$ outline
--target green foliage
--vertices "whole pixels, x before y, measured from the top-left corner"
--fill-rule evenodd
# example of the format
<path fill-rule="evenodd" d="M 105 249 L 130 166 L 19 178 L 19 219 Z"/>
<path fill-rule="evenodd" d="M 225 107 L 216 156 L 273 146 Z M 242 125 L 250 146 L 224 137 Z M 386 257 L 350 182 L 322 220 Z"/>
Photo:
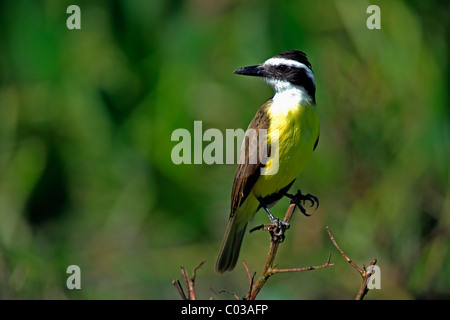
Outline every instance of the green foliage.
<path fill-rule="evenodd" d="M 381 1 L 381 30 L 369 30 L 366 25 L 368 2 L 354 0 L 324 1 L 199 1 L 80 1 L 82 30 L 68 30 L 66 25 L 68 1 L 46 1 L 1 1 L 0 11 L 0 298 L 19 299 L 179 299 L 170 281 L 180 277 L 179 266 L 191 269 L 205 259 L 205 265 L 197 273 L 197 297 L 209 299 L 211 288 L 217 292 L 224 289 L 243 295 L 249 290 L 245 269 L 239 264 L 231 274 L 215 275 L 214 265 L 228 217 L 234 165 L 174 165 L 171 160 L 171 133 L 178 128 L 193 129 L 193 120 L 203 120 L 203 128 L 233 129 L 245 128 L 261 104 L 273 94 L 263 83 L 231 74 L 238 67 L 255 64 L 289 48 L 307 52 L 317 79 L 317 100 L 321 126 L 320 142 L 312 160 L 294 186 L 318 196 L 321 205 L 311 218 L 295 214 L 285 242 L 280 246 L 276 262 L 283 268 L 323 264 L 331 250 L 335 267 L 305 273 L 276 275 L 270 279 L 258 297 L 269 299 L 353 299 L 360 285 L 360 277 L 335 250 L 324 228 L 329 225 L 341 247 L 359 266 L 377 258 L 381 271 L 381 290 L 371 290 L 365 299 L 404 299 L 450 297 L 450 181 L 449 42 L 449 5 L 441 1 Z M 268 235 L 260 231 L 245 238 L 241 255 L 251 270 L 261 272 L 269 242 Z M 82 269 L 82 290 L 66 289 L 66 268 L 74 263 Z M 282 200 L 273 208 L 275 215 L 283 216 L 289 202 Z M 263 212 L 255 218 L 254 225 L 267 222 Z"/>

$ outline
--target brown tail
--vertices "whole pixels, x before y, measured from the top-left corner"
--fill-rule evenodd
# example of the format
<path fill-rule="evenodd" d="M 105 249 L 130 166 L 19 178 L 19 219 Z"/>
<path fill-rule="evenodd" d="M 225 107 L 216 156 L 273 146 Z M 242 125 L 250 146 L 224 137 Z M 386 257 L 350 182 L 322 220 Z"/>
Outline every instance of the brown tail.
<path fill-rule="evenodd" d="M 216 272 L 221 273 L 233 270 L 237 262 L 242 242 L 245 232 L 247 224 L 247 221 L 241 221 L 237 223 L 234 216 L 229 219 L 227 228 L 222 244 L 216 264 Z"/>

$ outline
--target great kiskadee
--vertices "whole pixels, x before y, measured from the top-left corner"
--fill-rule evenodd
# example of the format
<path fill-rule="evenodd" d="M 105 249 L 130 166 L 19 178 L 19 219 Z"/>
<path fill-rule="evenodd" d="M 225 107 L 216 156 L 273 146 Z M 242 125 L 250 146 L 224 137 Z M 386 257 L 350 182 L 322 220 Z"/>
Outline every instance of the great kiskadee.
<path fill-rule="evenodd" d="M 299 192 L 295 196 L 287 193 L 292 184 L 305 167 L 319 141 L 319 123 L 315 100 L 315 79 L 311 66 L 304 52 L 291 50 L 279 54 L 258 65 L 240 68 L 234 71 L 235 74 L 260 77 L 274 89 L 274 96 L 263 104 L 249 125 L 247 132 L 251 129 L 257 133 L 257 139 L 261 139 L 259 132 L 264 132 L 270 154 L 274 154 L 272 141 L 277 141 L 276 145 L 278 158 L 275 167 L 275 162 L 270 160 L 264 163 L 260 161 L 249 161 L 249 156 L 258 147 L 258 143 L 249 142 L 244 140 L 241 149 L 241 159 L 238 164 L 233 185 L 230 217 L 224 239 L 221 247 L 216 265 L 216 271 L 220 273 L 232 270 L 236 265 L 243 237 L 248 223 L 260 208 L 264 209 L 273 223 L 280 222 L 270 213 L 269 208 L 284 196 L 290 197 L 299 207 L 302 212 L 306 214 L 305 209 L 300 205 L 300 200 L 308 200 L 319 205 L 316 197 L 309 195 L 303 195 Z M 280 224 L 280 230 L 285 229 L 289 226 Z M 261 175 L 261 168 L 265 170 Z"/>

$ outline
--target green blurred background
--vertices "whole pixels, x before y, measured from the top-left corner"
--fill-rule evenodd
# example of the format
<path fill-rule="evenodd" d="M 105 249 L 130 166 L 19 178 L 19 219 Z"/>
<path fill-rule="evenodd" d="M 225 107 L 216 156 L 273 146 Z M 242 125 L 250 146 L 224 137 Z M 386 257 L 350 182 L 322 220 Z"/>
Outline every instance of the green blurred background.
<path fill-rule="evenodd" d="M 354 299 L 362 280 L 333 247 L 324 226 L 329 225 L 340 246 L 360 267 L 377 257 L 381 272 L 381 290 L 371 290 L 365 299 L 399 299 L 450 298 L 450 222 L 449 1 L 278 1 L 239 0 L 27 1 L 0 1 L 0 299 L 180 299 L 170 281 L 181 278 L 180 265 L 191 271 L 203 260 L 207 260 L 197 275 L 197 296 L 203 300 L 216 295 L 223 299 L 233 298 L 229 293 L 216 294 L 224 288 L 242 297 L 248 290 L 247 274 L 240 263 L 233 272 L 222 275 L 214 273 L 214 264 L 227 223 L 235 165 L 176 165 L 171 162 L 172 132 L 179 127 L 192 131 L 194 119 L 203 121 L 203 129 L 245 128 L 259 107 L 273 92 L 259 80 L 232 75 L 235 68 L 255 64 L 289 48 L 306 51 L 316 75 L 321 134 L 319 146 L 295 186 L 320 197 L 320 207 L 311 218 L 296 213 L 275 261 L 283 268 L 323 264 L 331 251 L 335 267 L 308 272 L 274 275 L 257 298 L 274 299 Z M 251 271 L 261 272 L 269 243 L 267 232 L 256 232 L 245 238 L 241 254 Z M 81 290 L 66 289 L 66 268 L 73 263 L 81 268 Z M 73 3 L 81 6 L 81 30 L 68 30 L 66 8 Z M 366 8 L 377 3 L 381 10 L 381 30 L 368 30 Z M 278 216 L 283 216 L 289 201 L 283 199 L 272 211 Z M 255 217 L 254 226 L 268 221 L 262 212 Z"/>

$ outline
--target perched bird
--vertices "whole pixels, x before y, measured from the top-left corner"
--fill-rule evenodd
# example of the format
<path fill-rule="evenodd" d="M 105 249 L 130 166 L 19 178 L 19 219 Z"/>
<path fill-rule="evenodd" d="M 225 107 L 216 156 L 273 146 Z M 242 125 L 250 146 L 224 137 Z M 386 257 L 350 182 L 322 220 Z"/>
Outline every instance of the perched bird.
<path fill-rule="evenodd" d="M 257 135 L 250 135 L 248 139 L 243 141 L 241 149 L 241 157 L 237 166 L 232 192 L 231 207 L 229 221 L 216 264 L 216 272 L 221 273 L 231 270 L 235 267 L 246 228 L 248 223 L 261 207 L 267 212 L 272 223 L 277 224 L 281 233 L 288 227 L 273 216 L 268 209 L 284 196 L 291 198 L 305 215 L 306 211 L 299 202 L 307 200 L 318 205 L 318 199 L 310 194 L 303 196 L 299 190 L 295 196 L 287 193 L 295 180 L 305 167 L 318 143 L 319 137 L 319 122 L 316 108 L 315 93 L 315 78 L 310 64 L 305 53 L 295 50 L 289 50 L 275 56 L 258 65 L 240 68 L 234 71 L 235 74 L 260 77 L 274 89 L 274 96 L 263 104 L 248 126 L 247 132 L 254 131 Z M 259 156 L 256 161 L 251 161 L 253 154 L 259 154 L 261 140 L 266 144 L 269 156 L 264 162 Z"/>

